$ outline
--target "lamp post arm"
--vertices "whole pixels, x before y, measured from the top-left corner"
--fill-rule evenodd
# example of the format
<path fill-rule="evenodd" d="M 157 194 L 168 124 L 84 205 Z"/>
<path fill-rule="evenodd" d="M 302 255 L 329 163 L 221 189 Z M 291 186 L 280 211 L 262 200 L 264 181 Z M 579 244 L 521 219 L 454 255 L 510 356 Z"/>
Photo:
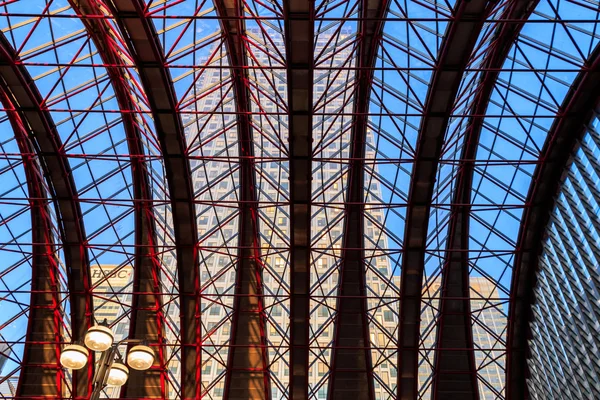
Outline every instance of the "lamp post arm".
<path fill-rule="evenodd" d="M 122 344 L 134 344 L 141 343 L 144 341 L 140 339 L 124 339 L 115 344 L 118 346 Z"/>
<path fill-rule="evenodd" d="M 94 376 L 93 383 L 93 390 L 91 395 L 90 400 L 99 400 L 101 392 L 106 386 L 107 381 L 109 373 L 111 367 L 114 362 L 118 346 L 114 345 L 102 353 L 101 357 L 98 363 L 98 367 Z"/>

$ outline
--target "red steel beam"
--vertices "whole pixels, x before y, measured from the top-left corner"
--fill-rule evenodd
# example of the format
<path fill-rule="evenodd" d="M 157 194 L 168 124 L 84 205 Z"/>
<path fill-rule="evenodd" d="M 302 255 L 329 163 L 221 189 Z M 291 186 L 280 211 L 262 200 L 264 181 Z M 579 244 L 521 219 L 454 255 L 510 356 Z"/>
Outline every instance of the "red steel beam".
<path fill-rule="evenodd" d="M 401 276 L 401 284 L 397 399 L 413 399 L 418 397 L 418 365 L 420 338 L 421 298 L 430 208 L 444 137 L 462 77 L 473 50 L 488 11 L 487 2 L 483 0 L 467 0 L 456 3 L 453 20 L 448 25 L 427 97 L 424 113 L 419 132 L 408 200 L 406 225 L 404 239 L 405 252 L 402 263 Z"/>
<path fill-rule="evenodd" d="M 563 181 L 561 177 L 579 140 L 583 137 L 594 113 L 600 103 L 600 46 L 597 46 L 586 62 L 570 89 L 551 128 L 540 157 L 543 162 L 536 167 L 526 202 L 532 206 L 526 208 L 521 223 L 517 247 L 520 251 L 516 255 L 511 285 L 507 340 L 507 364 L 506 395 L 508 400 L 517 400 L 528 398 L 528 392 L 526 384 L 527 374 L 528 340 L 530 336 L 530 323 L 532 316 L 532 307 L 540 254 L 543 248 L 544 237 L 550 217 L 555 205 L 555 198 Z"/>
<path fill-rule="evenodd" d="M 123 111 L 122 118 L 130 156 L 134 197 L 135 243 L 133 292 L 158 292 L 160 285 L 160 263 L 156 250 L 157 237 L 153 215 L 151 189 L 142 141 L 143 137 L 135 118 L 135 114 Z M 126 84 L 129 80 L 129 75 L 125 69 L 117 66 L 125 63 L 117 50 L 113 30 L 107 20 L 84 17 L 104 14 L 97 2 L 89 0 L 69 0 L 73 9 L 81 18 L 101 57 L 111 81 L 120 110 L 137 110 L 131 91 Z M 129 337 L 148 340 L 152 344 L 164 344 L 164 322 L 162 314 L 161 296 L 157 294 L 132 295 L 130 331 Z M 153 368 L 145 372 L 132 370 L 127 384 L 123 389 L 122 397 L 164 398 L 167 374 L 165 367 L 163 350 L 161 345 Z"/>
<path fill-rule="evenodd" d="M 434 400 L 457 396 L 457 383 L 469 390 L 470 395 L 478 396 L 477 371 L 475 363 L 470 306 L 469 263 L 468 256 L 469 229 L 472 180 L 475 167 L 474 161 L 484 120 L 483 116 L 490 100 L 498 75 L 511 47 L 525 22 L 538 1 L 515 0 L 508 5 L 500 19 L 519 19 L 524 21 L 520 24 L 506 24 L 500 23 L 491 41 L 491 47 L 486 55 L 481 67 L 485 71 L 480 78 L 479 89 L 473 101 L 470 113 L 478 116 L 470 119 L 464 140 L 454 198 L 452 205 L 444 268 L 442 272 L 442 290 L 440 304 L 439 326 L 437 331 L 436 346 L 439 350 L 435 352 L 434 359 L 432 390 Z M 466 349 L 460 352 L 451 351 L 452 347 Z"/>
<path fill-rule="evenodd" d="M 60 284 L 59 279 L 60 269 L 53 237 L 52 220 L 50 216 L 50 207 L 40 168 L 35 156 L 31 156 L 35 151 L 29 139 L 26 128 L 11 99 L 4 90 L 0 90 L 0 102 L 8 110 L 7 115 L 14 132 L 15 138 L 22 156 L 31 206 L 32 236 L 32 274 L 29 315 L 21 367 L 21 374 L 17 389 L 17 396 L 61 396 L 64 376 L 59 360 L 63 335 L 63 324 L 59 291 Z"/>
<path fill-rule="evenodd" d="M 311 245 L 311 226 L 310 222 L 311 208 L 312 150 L 314 55 L 314 2 L 309 0 L 285 0 L 283 4 L 284 12 L 284 35 L 286 54 L 289 123 L 290 181 L 291 211 L 290 220 L 291 232 L 290 267 L 291 290 L 290 309 L 290 400 L 308 399 L 309 376 L 310 280 Z"/>
<path fill-rule="evenodd" d="M 238 261 L 236 276 L 230 347 L 228 355 L 224 399 L 269 399 L 271 393 L 268 367 L 267 344 L 265 333 L 265 313 L 264 309 L 262 271 L 258 222 L 258 210 L 253 143 L 253 134 L 250 121 L 251 101 L 250 88 L 248 84 L 248 60 L 245 48 L 246 22 L 242 19 L 244 3 L 237 0 L 215 0 L 215 7 L 219 16 L 226 17 L 221 24 L 230 65 L 242 68 L 232 68 L 235 104 L 238 115 L 238 128 L 240 163 L 240 207 Z"/>
<path fill-rule="evenodd" d="M 141 0 L 111 0 L 109 6 L 132 55 L 151 109 L 164 161 L 173 218 L 180 298 L 181 381 L 182 399 L 200 398 L 201 388 L 201 351 L 200 290 L 198 258 L 196 249 L 198 237 L 191 172 L 187 157 L 185 132 L 177 107 L 176 95 L 160 41 L 154 25 L 148 16 L 145 3 Z"/>
<path fill-rule="evenodd" d="M 93 312 L 88 254 L 85 245 L 86 241 L 82 213 L 77 198 L 77 193 L 70 166 L 67 159 L 58 132 L 49 112 L 45 108 L 42 98 L 33 80 L 26 69 L 21 65 L 18 56 L 4 35 L 0 33 L 0 84 L 13 105 L 18 105 L 15 112 L 27 127 L 33 146 L 39 157 L 40 164 L 48 180 L 59 218 L 70 296 L 72 340 L 82 340 L 93 319 Z M 94 367 L 92 362 L 88 362 L 88 368 L 73 372 L 73 397 L 85 397 L 91 389 L 91 379 Z M 20 379 L 26 384 L 35 380 L 35 369 L 23 369 Z M 50 231 L 45 233 L 51 235 Z"/>
<path fill-rule="evenodd" d="M 344 231 L 337 303 L 334 330 L 334 343 L 330 368 L 331 376 L 329 380 L 328 399 L 332 400 L 353 398 L 374 400 L 375 396 L 372 368 L 372 356 L 367 312 L 365 255 L 364 248 L 364 212 L 365 180 L 364 173 L 369 104 L 375 67 L 384 25 L 383 17 L 387 14 L 390 2 L 386 0 L 361 0 L 358 16 L 369 19 L 359 22 L 358 28 L 357 63 L 358 69 L 356 79 L 358 83 L 355 93 L 354 111 L 356 115 L 351 133 L 348 191 L 344 208 Z"/>

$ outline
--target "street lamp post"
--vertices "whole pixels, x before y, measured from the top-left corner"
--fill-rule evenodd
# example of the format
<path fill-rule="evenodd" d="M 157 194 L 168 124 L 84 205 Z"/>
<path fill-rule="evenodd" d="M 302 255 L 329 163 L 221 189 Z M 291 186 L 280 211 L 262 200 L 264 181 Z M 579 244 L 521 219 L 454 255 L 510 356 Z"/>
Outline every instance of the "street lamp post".
<path fill-rule="evenodd" d="M 121 344 L 136 344 L 129 351 L 126 358 L 127 364 L 132 368 L 138 370 L 148 370 L 154 362 L 154 351 L 139 339 L 125 339 L 118 342 L 114 342 L 114 335 L 105 318 L 104 323 L 90 327 L 84 338 L 85 346 L 75 343 L 65 346 L 61 353 L 60 360 L 62 366 L 69 369 L 76 370 L 83 368 L 87 363 L 90 350 L 102 353 L 97 364 L 93 382 L 93 389 L 90 400 L 98 400 L 102 390 L 108 386 L 121 386 L 125 384 L 129 375 L 129 369 L 124 363 L 118 348 Z"/>

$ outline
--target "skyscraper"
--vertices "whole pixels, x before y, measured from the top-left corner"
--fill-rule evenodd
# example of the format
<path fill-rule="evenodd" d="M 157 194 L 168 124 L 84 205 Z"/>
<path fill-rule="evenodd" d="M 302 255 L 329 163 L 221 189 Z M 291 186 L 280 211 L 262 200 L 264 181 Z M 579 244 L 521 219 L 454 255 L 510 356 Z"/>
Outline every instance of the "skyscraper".
<path fill-rule="evenodd" d="M 8 343 L 6 343 L 2 342 L 1 344 L 0 342 L 0 376 L 4 372 L 4 368 L 6 364 L 11 353 L 11 349 Z"/>
<path fill-rule="evenodd" d="M 229 252 L 237 246 L 239 223 L 237 211 L 239 173 L 237 169 L 238 139 L 233 91 L 228 76 L 225 49 L 214 48 L 216 64 L 223 68 L 207 69 L 197 78 L 191 114 L 183 117 L 189 144 L 200 143 L 190 156 L 195 195 L 200 246 L 200 275 L 203 296 L 202 313 L 204 340 L 202 375 L 203 392 L 220 399 L 224 391 L 224 379 L 230 335 L 237 255 Z M 253 91 L 266 93 L 267 100 L 254 104 L 266 116 L 254 115 L 255 140 L 261 140 L 260 146 L 255 145 L 257 188 L 260 201 L 259 214 L 266 322 L 265 331 L 269 348 L 268 355 L 271 374 L 272 399 L 286 398 L 289 381 L 289 354 L 278 350 L 289 338 L 289 277 L 288 240 L 290 232 L 289 211 L 283 204 L 288 190 L 286 162 L 277 161 L 279 151 L 275 138 L 270 143 L 265 137 L 281 135 L 281 143 L 286 141 L 286 117 L 278 116 L 276 97 L 288 98 L 284 77 L 273 74 L 267 77 L 260 70 L 249 73 Z M 334 323 L 343 231 L 343 207 L 321 207 L 313 205 L 312 231 L 311 314 L 310 394 L 313 399 L 326 399 L 329 365 L 334 336 Z M 367 284 L 373 291 L 368 298 L 369 325 L 376 399 L 394 399 L 397 374 L 395 365 L 400 279 L 393 257 L 382 254 L 381 249 L 388 249 L 388 239 L 378 226 L 385 218 L 383 208 L 372 208 L 365 220 L 365 260 L 367 271 Z M 319 204 L 342 203 L 347 189 L 349 148 L 352 102 L 338 91 L 354 79 L 354 72 L 350 68 L 334 75 L 326 71 L 315 77 L 313 99 L 331 98 L 323 102 L 322 115 L 314 118 L 315 151 L 324 162 L 313 162 L 313 193 Z M 494 363 L 481 373 L 498 375 L 498 388 L 479 386 L 483 398 L 496 398 L 492 390 L 502 390 L 504 373 Z M 329 65 L 352 67 L 352 45 L 340 49 L 330 59 Z M 316 53 L 324 50 L 334 34 L 338 43 L 343 43 L 351 37 L 350 31 L 318 35 Z M 472 278 L 472 289 L 480 292 L 476 298 L 492 297 L 493 286 L 483 278 Z M 486 318 L 496 325 L 505 325 L 505 319 L 496 307 L 487 307 Z M 382 199 L 382 183 L 371 180 L 365 183 L 370 197 Z M 366 158 L 375 158 L 374 134 L 368 129 Z M 424 364 L 421 368 L 421 387 L 428 387 L 431 369 Z M 253 65 L 264 65 L 270 62 L 266 52 L 256 51 Z M 473 327 L 477 343 L 483 343 L 489 332 Z M 421 330 L 426 330 L 434 316 L 424 313 Z M 282 39 L 275 31 L 269 31 L 277 46 L 283 46 Z M 435 334 L 425 338 L 424 347 L 433 347 Z M 179 364 L 175 362 L 170 368 L 174 376 L 179 376 Z M 176 270 L 176 260 L 171 256 L 169 269 Z M 260 31 L 247 28 L 250 35 L 260 35 Z M 439 283 L 431 295 L 439 296 Z M 328 191 L 318 192 L 320 186 L 330 187 Z"/>
<path fill-rule="evenodd" d="M 9 399 L 13 398 L 16 394 L 16 390 L 18 383 L 18 376 L 14 377 L 8 377 L 0 376 L 0 394 L 1 398 L 5 399 Z"/>

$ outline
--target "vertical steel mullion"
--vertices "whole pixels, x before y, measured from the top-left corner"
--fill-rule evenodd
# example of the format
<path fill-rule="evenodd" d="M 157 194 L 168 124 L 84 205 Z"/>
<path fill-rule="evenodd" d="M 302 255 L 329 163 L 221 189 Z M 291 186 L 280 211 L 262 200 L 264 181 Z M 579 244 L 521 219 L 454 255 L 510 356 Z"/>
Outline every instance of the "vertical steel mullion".
<path fill-rule="evenodd" d="M 398 399 L 413 399 L 417 397 L 418 383 L 421 307 L 422 288 L 427 242 L 428 225 L 432 198 L 446 130 L 459 89 L 464 71 L 470 59 L 488 9 L 486 2 L 481 0 L 474 1 L 458 1 L 453 12 L 453 17 L 449 23 L 441 46 L 428 92 L 416 146 L 415 163 L 412 170 L 404 238 L 405 253 L 402 260 L 401 283 L 397 394 Z M 469 389 L 462 389 L 473 394 L 477 393 L 477 385 L 468 380 Z M 448 364 L 449 370 L 465 369 L 460 363 Z"/>

